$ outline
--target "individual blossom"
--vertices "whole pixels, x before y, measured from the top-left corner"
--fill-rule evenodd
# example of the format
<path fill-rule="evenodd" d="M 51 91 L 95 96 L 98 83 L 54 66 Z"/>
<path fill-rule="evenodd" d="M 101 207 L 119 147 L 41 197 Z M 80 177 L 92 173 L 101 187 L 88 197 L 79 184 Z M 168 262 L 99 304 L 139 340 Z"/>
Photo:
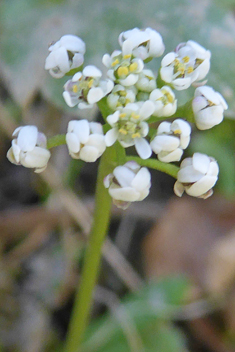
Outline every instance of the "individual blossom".
<path fill-rule="evenodd" d="M 84 60 L 84 54 L 86 49 L 85 44 L 82 39 L 74 35 L 66 35 L 62 36 L 60 40 L 50 45 L 49 49 L 50 53 L 45 62 L 45 69 L 48 70 L 51 75 L 55 78 L 61 78 L 72 69 L 78 68 L 83 64 Z"/>
<path fill-rule="evenodd" d="M 143 60 L 152 59 L 152 58 L 161 56 L 164 52 L 165 48 L 161 35 L 155 30 L 150 28 L 143 29 L 135 28 L 130 30 L 123 32 L 119 35 L 119 43 L 122 48 L 123 55 L 127 55 L 129 54 L 142 59 Z"/>
<path fill-rule="evenodd" d="M 36 126 L 27 125 L 29 126 L 19 127 L 13 132 L 13 137 L 16 137 L 12 141 L 12 145 L 7 153 L 7 157 L 10 162 L 17 165 L 21 165 L 28 168 L 34 168 L 36 173 L 42 172 L 46 167 L 51 154 L 47 148 L 47 142 L 46 137 L 43 133 L 39 132 Z"/>
<path fill-rule="evenodd" d="M 211 55 L 210 51 L 206 49 L 197 43 L 191 40 L 187 41 L 189 42 L 179 44 L 174 52 L 170 52 L 162 59 L 160 73 L 162 80 L 168 83 L 173 85 L 176 90 L 180 90 L 187 89 L 193 82 L 197 82 L 205 78 L 210 68 L 210 59 Z"/>
<path fill-rule="evenodd" d="M 73 107 L 77 104 L 80 109 L 92 108 L 94 103 L 96 103 L 99 101 L 111 91 L 114 85 L 112 81 L 108 79 L 106 80 L 101 80 L 102 73 L 96 66 L 90 65 L 84 68 L 82 72 L 79 72 L 74 75 L 71 80 L 67 81 L 64 87 L 65 91 L 63 92 L 63 96 L 68 106 Z"/>
<path fill-rule="evenodd" d="M 149 118 L 154 110 L 154 105 L 151 101 L 147 101 L 141 104 L 131 103 L 126 105 L 123 109 L 115 111 L 115 112 L 107 117 L 107 122 L 113 127 L 106 133 L 105 137 L 106 145 L 110 146 L 114 144 L 117 139 L 123 147 L 126 148 L 135 145 L 136 150 L 139 155 L 142 159 L 146 159 L 150 157 L 152 153 L 151 147 L 145 138 L 143 138 L 147 136 L 149 129 L 148 123 L 145 120 Z"/>
<path fill-rule="evenodd" d="M 138 58 L 134 58 L 129 54 L 123 56 L 121 51 L 116 50 L 112 53 L 111 57 L 109 54 L 105 54 L 102 59 L 103 64 L 108 68 L 107 75 L 110 79 L 117 83 L 128 87 L 133 85 L 137 82 L 139 77 L 139 73 L 143 70 L 144 64 L 142 60 Z"/>
<path fill-rule="evenodd" d="M 103 132 L 102 125 L 99 123 L 93 122 L 89 122 L 85 120 L 73 120 L 69 122 L 66 137 L 66 141 L 71 157 L 75 159 L 80 159 L 87 162 L 94 162 L 102 155 L 106 148 Z"/>
<path fill-rule="evenodd" d="M 156 88 L 156 78 L 152 70 L 148 69 L 144 69 L 139 75 L 138 81 L 137 81 L 135 85 L 137 89 L 141 91 L 150 93 L 151 92 Z"/>
<path fill-rule="evenodd" d="M 223 118 L 224 110 L 228 109 L 228 106 L 225 100 L 221 94 L 215 91 L 212 87 L 207 86 L 198 87 L 195 91 L 194 100 L 193 98 L 192 106 L 194 114 L 195 122 L 198 129 L 203 130 L 209 129 L 218 124 L 222 122 Z"/>
<path fill-rule="evenodd" d="M 140 167 L 137 163 L 133 161 L 129 161 L 122 166 L 118 166 L 114 169 L 112 174 L 109 174 L 104 180 L 104 184 L 106 188 L 108 188 L 109 193 L 112 198 L 115 205 L 120 208 L 125 209 L 129 206 L 131 202 L 141 201 L 148 196 L 151 185 L 151 177 L 150 173 L 146 167 Z"/>
<path fill-rule="evenodd" d="M 113 110 L 119 109 L 126 106 L 128 103 L 132 103 L 135 102 L 136 98 L 137 90 L 134 86 L 129 87 L 125 87 L 119 84 L 116 84 L 107 98 L 107 103 L 109 107 Z"/>
<path fill-rule="evenodd" d="M 151 142 L 150 145 L 152 149 L 157 155 L 159 160 L 163 162 L 172 162 L 180 160 L 184 150 L 188 145 L 190 140 L 191 128 L 188 122 L 181 119 L 175 119 L 172 123 L 164 121 L 159 125 L 156 136 L 154 138 Z"/>
<path fill-rule="evenodd" d="M 214 158 L 208 156 L 204 154 L 198 153 L 194 153 L 193 157 L 190 157 L 183 160 L 180 166 L 180 169 L 177 175 L 177 180 L 174 186 L 174 191 L 177 196 L 181 197 L 184 191 L 189 195 L 192 196 L 205 199 L 211 196 L 213 193 L 212 187 L 214 186 L 217 181 L 218 177 L 219 169 L 218 165 Z"/>
<path fill-rule="evenodd" d="M 168 86 L 164 86 L 161 88 L 157 88 L 153 90 L 150 94 L 149 99 L 154 102 L 155 108 L 154 113 L 153 111 L 153 116 L 164 117 L 172 116 L 176 111 L 177 107 L 177 101 L 175 97 L 175 95 L 171 88 Z"/>

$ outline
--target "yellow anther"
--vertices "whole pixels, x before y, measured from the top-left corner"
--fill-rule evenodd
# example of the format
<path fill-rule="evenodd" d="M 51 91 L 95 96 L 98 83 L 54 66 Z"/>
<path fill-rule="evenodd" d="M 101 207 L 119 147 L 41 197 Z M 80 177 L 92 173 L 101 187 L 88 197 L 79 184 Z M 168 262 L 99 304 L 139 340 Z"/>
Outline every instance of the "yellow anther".
<path fill-rule="evenodd" d="M 126 113 L 120 113 L 119 118 L 123 119 L 124 118 L 126 117 Z"/>
<path fill-rule="evenodd" d="M 174 99 L 173 97 L 167 90 L 163 89 L 161 90 L 162 92 L 165 96 L 167 100 L 166 104 L 167 103 L 173 103 Z"/>
<path fill-rule="evenodd" d="M 125 59 L 129 59 L 131 56 L 131 54 L 126 54 L 128 55 L 124 55 L 123 58 Z"/>
<path fill-rule="evenodd" d="M 138 69 L 138 65 L 135 61 L 134 63 L 132 63 L 129 67 L 130 72 L 134 72 Z"/>
<path fill-rule="evenodd" d="M 181 134 L 183 132 L 179 129 L 176 129 L 176 131 L 175 129 L 173 133 L 176 134 Z"/>
<path fill-rule="evenodd" d="M 78 86 L 77 85 L 73 85 L 72 90 L 75 94 L 76 93 L 78 92 Z"/>
<path fill-rule="evenodd" d="M 95 80 L 91 79 L 88 84 L 88 86 L 90 89 L 93 85 L 94 81 Z"/>
<path fill-rule="evenodd" d="M 133 136 L 130 137 L 135 138 L 140 138 L 141 136 L 139 132 L 137 132 L 131 135 Z"/>
<path fill-rule="evenodd" d="M 185 68 L 182 64 L 182 67 L 181 64 L 178 68 L 178 72 L 179 72 L 183 75 L 185 72 Z"/>
<path fill-rule="evenodd" d="M 133 112 L 131 113 L 131 117 L 135 119 L 139 119 L 140 117 L 140 115 L 138 115 Z"/>
<path fill-rule="evenodd" d="M 119 133 L 120 133 L 124 135 L 128 134 L 127 133 L 127 131 L 125 129 L 121 128 L 119 129 Z"/>
<path fill-rule="evenodd" d="M 190 66 L 189 68 L 188 66 L 187 73 L 189 74 L 193 72 L 194 70 L 192 66 Z"/>
<path fill-rule="evenodd" d="M 190 59 L 190 57 L 188 56 L 184 56 L 186 57 L 182 57 L 184 58 L 182 59 L 184 63 L 188 63 Z"/>
<path fill-rule="evenodd" d="M 177 67 L 180 63 L 180 61 L 176 58 L 174 61 L 174 62 Z"/>
<path fill-rule="evenodd" d="M 121 96 L 125 96 L 124 97 L 128 94 L 127 93 L 126 91 L 119 91 L 119 95 Z"/>
<path fill-rule="evenodd" d="M 124 76 L 128 75 L 129 71 L 127 67 L 119 67 L 117 71 L 118 76 Z"/>
<path fill-rule="evenodd" d="M 113 61 L 111 65 L 111 67 L 113 67 L 121 62 L 117 59 Z"/>

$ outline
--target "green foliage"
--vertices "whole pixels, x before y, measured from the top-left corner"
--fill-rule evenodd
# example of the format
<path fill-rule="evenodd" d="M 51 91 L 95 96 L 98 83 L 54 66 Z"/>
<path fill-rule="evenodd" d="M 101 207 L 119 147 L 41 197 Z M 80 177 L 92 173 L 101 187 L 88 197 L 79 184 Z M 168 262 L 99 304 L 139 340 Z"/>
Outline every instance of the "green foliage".
<path fill-rule="evenodd" d="M 87 352 L 120 352 L 118 351 L 128 352 L 132 350 L 130 346 L 137 352 L 141 351 L 156 352 L 181 352 L 186 351 L 185 340 L 182 334 L 170 321 L 174 316 L 174 311 L 184 302 L 189 285 L 186 279 L 182 277 L 176 277 L 174 278 L 168 278 L 158 282 L 147 285 L 135 294 L 130 295 L 124 299 L 120 306 L 116 307 L 116 311 L 112 316 L 108 314 L 98 319 L 90 325 L 83 348 Z M 127 330 L 127 326 L 132 327 Z"/>

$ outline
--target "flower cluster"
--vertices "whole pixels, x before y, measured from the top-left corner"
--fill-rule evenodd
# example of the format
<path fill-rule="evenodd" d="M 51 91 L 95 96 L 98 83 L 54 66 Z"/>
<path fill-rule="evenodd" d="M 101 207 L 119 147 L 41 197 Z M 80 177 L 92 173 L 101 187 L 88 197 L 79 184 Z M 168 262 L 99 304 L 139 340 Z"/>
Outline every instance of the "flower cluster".
<path fill-rule="evenodd" d="M 223 121 L 224 112 L 228 107 L 223 97 L 211 87 L 205 85 L 210 66 L 211 52 L 192 40 L 179 44 L 174 51 L 167 53 L 155 67 L 159 75 L 147 67 L 148 62 L 163 55 L 165 48 L 161 35 L 155 30 L 150 28 L 143 29 L 135 28 L 120 34 L 118 40 L 120 48 L 109 54 L 104 54 L 102 60 L 105 78 L 100 69 L 93 65 L 89 65 L 83 68 L 85 44 L 81 39 L 73 35 L 66 35 L 49 47 L 50 54 L 46 59 L 45 67 L 53 77 L 58 78 L 68 75 L 73 75 L 64 86 L 63 98 L 69 107 L 90 108 L 102 101 L 105 111 L 101 111 L 106 124 L 104 133 L 102 124 L 85 120 L 73 120 L 69 122 L 65 138 L 70 156 L 88 162 L 95 162 L 104 152 L 106 148 L 118 143 L 125 149 L 134 146 L 139 157 L 139 163 L 129 161 L 120 165 L 117 161 L 112 173 L 105 178 L 104 185 L 118 207 L 126 208 L 130 202 L 143 200 L 148 194 L 151 184 L 150 173 L 146 167 L 141 167 L 142 161 L 150 158 L 153 153 L 152 161 L 158 158 L 154 164 L 179 162 L 190 142 L 191 134 L 191 124 L 187 121 L 193 114 L 196 127 L 200 130 L 207 130 Z M 206 198 L 212 194 L 212 188 L 217 181 L 219 169 L 216 161 L 207 155 L 195 153 L 192 158 L 185 158 L 180 165 L 174 189 L 176 196 L 182 196 L 183 192 L 195 197 Z M 25 126 L 17 129 L 13 134 L 15 138 L 7 155 L 11 162 L 35 169 L 36 173 L 44 170 L 50 157 L 45 136 L 34 126 Z M 197 86 L 190 109 L 181 116 L 177 116 L 177 94 L 191 86 Z"/>

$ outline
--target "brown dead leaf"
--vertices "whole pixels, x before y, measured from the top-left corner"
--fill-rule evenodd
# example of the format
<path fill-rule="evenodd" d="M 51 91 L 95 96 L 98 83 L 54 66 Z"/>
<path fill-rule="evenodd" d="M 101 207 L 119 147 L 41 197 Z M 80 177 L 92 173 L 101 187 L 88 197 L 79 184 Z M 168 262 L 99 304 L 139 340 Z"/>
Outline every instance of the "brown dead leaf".
<path fill-rule="evenodd" d="M 213 260 L 212 249 L 220 243 L 227 234 L 235 224 L 235 220 L 234 215 L 235 205 L 214 196 L 206 201 L 187 197 L 180 199 L 173 198 L 163 213 L 164 215 L 153 228 L 145 240 L 143 248 L 144 261 L 146 266 L 146 275 L 151 278 L 180 273 L 184 273 L 195 283 L 202 289 L 209 289 L 208 280 L 211 281 L 210 287 L 216 287 L 215 278 L 217 274 L 207 267 L 209 256 L 212 256 L 209 262 Z M 227 245 L 224 243 L 222 251 L 226 252 Z M 208 279 L 208 275 L 213 275 L 210 280 Z M 228 257 L 232 257 L 231 250 Z M 222 282 L 221 275 L 219 281 Z"/>

